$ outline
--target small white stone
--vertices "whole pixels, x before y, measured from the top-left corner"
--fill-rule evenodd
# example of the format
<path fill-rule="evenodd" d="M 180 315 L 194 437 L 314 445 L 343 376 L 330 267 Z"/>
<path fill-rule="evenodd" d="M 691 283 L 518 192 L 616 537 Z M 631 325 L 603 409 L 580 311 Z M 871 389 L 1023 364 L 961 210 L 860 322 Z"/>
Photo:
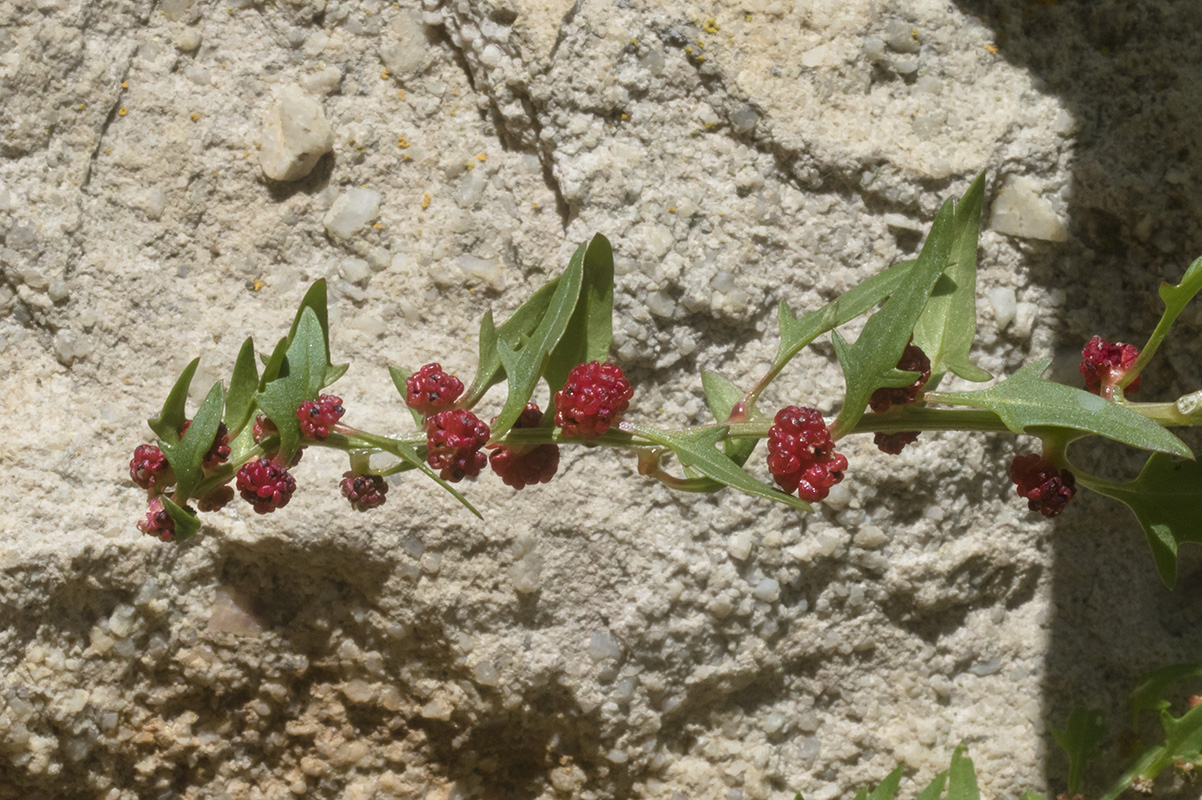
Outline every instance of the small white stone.
<path fill-rule="evenodd" d="M 769 603 L 776 602 L 780 596 L 780 583 L 774 579 L 768 578 L 762 578 L 753 590 L 753 596 L 758 600 L 762 602 Z"/>
<path fill-rule="evenodd" d="M 340 89 L 342 78 L 342 72 L 338 67 L 330 65 L 316 72 L 304 79 L 303 84 L 304 88 L 313 95 L 320 96 L 328 95 Z"/>
<path fill-rule="evenodd" d="M 347 239 L 354 235 L 359 229 L 375 220 L 379 212 L 380 194 L 377 190 L 354 187 L 337 198 L 323 220 L 324 225 L 328 233 L 336 238 Z"/>
<path fill-rule="evenodd" d="M 166 194 L 160 187 L 153 187 L 145 193 L 142 205 L 147 217 L 152 220 L 156 220 L 160 219 L 165 209 L 166 201 Z"/>
<path fill-rule="evenodd" d="M 1017 301 L 1014 289 L 1005 287 L 996 287 L 988 290 L 988 296 L 994 310 L 995 320 L 999 331 L 1003 330 L 1014 321 L 1017 311 Z"/>
<path fill-rule="evenodd" d="M 390 26 L 391 37 L 388 33 L 384 35 L 392 40 L 380 47 L 379 55 L 386 69 L 395 76 L 405 78 L 412 77 L 425 70 L 431 62 L 431 47 L 427 41 L 423 19 L 416 11 L 401 11 L 394 18 Z"/>
<path fill-rule="evenodd" d="M 263 128 L 260 161 L 264 174 L 270 179 L 280 181 L 295 181 L 308 175 L 323 155 L 333 148 L 334 136 L 319 102 L 297 85 L 285 86 L 269 111 Z"/>
<path fill-rule="evenodd" d="M 482 685 L 489 686 L 495 686 L 499 684 L 499 674 L 493 662 L 489 660 L 479 662 L 475 667 L 474 672 L 476 681 Z"/>
<path fill-rule="evenodd" d="M 520 593 L 527 594 L 538 591 L 541 586 L 541 571 L 544 559 L 536 553 L 528 553 L 516 562 L 509 570 L 510 579 L 516 591 Z"/>
<path fill-rule="evenodd" d="M 371 271 L 367 261 L 360 258 L 349 258 L 342 263 L 340 270 L 343 277 L 351 283 L 361 285 L 367 282 L 371 275 Z"/>
<path fill-rule="evenodd" d="M 421 708 L 421 715 L 425 718 L 443 720 L 449 720 L 453 710 L 452 706 L 440 698 L 435 698 Z"/>
<path fill-rule="evenodd" d="M 1067 229 L 1057 215 L 1050 202 L 1040 196 L 1035 182 L 1024 176 L 1011 176 L 1007 180 L 993 205 L 990 226 L 998 232 L 1015 237 L 1060 242 L 1067 240 Z"/>
<path fill-rule="evenodd" d="M 841 484 L 837 484 L 830 489 L 824 504 L 836 511 L 846 509 L 852 498 L 850 490 L 845 486 Z"/>
<path fill-rule="evenodd" d="M 853 541 L 855 545 L 864 549 L 875 549 L 883 545 L 888 541 L 888 537 L 879 527 L 870 525 L 860 530 L 854 537 Z"/>
<path fill-rule="evenodd" d="M 201 34 L 195 27 L 186 27 L 175 36 L 174 41 L 177 48 L 182 52 L 189 53 L 194 51 L 201 45 Z"/>
<path fill-rule="evenodd" d="M 736 533 L 730 540 L 727 545 L 729 554 L 736 560 L 741 561 L 747 559 L 750 554 L 753 543 L 753 533 L 747 530 L 743 530 Z"/>
<path fill-rule="evenodd" d="M 499 258 L 482 258 L 469 254 L 462 254 L 456 257 L 455 261 L 467 278 L 480 280 L 491 286 L 498 286 L 502 276 L 502 264 Z"/>
<path fill-rule="evenodd" d="M 619 644 L 608 631 L 598 631 L 591 635 L 587 650 L 590 657 L 596 662 L 611 659 L 616 659 L 620 657 L 621 651 Z"/>

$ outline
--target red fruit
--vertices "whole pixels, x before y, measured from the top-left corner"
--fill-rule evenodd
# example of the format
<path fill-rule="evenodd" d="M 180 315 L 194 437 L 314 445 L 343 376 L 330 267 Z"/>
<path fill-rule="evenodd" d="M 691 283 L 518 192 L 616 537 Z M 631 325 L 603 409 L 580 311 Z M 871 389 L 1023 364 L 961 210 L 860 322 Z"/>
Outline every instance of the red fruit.
<path fill-rule="evenodd" d="M 1017 495 L 1027 499 L 1030 510 L 1037 511 L 1049 518 L 1059 515 L 1076 493 L 1075 480 L 1073 473 L 1067 469 L 1062 469 L 1044 460 L 1042 456 L 1035 454 L 1030 454 L 1015 457 L 1010 468 L 1010 478 L 1017 488 Z"/>
<path fill-rule="evenodd" d="M 221 463 L 227 461 L 231 453 L 229 445 L 228 431 L 224 423 L 220 423 L 212 445 L 206 454 L 201 466 L 205 470 L 211 470 Z M 186 420 L 180 431 L 181 438 L 191 425 L 192 420 Z"/>
<path fill-rule="evenodd" d="M 848 465 L 846 457 L 835 452 L 834 445 L 820 412 L 815 409 L 790 406 L 779 410 L 770 429 L 768 439 L 768 466 L 777 484 L 785 491 L 791 493 L 795 491 L 804 500 L 812 502 L 824 499 L 832 486 L 840 482 Z"/>
<path fill-rule="evenodd" d="M 222 485 L 197 499 L 197 506 L 200 511 L 205 512 L 209 512 L 218 511 L 231 501 L 235 494 L 233 487 L 228 485 Z"/>
<path fill-rule="evenodd" d="M 556 393 L 554 400 L 556 411 L 554 419 L 555 426 L 561 428 L 565 436 L 589 439 L 595 438 L 607 432 L 615 418 L 627 410 L 634 391 L 619 366 L 608 362 L 594 361 L 578 365 L 571 370 L 563 388 Z"/>
<path fill-rule="evenodd" d="M 136 484 L 145 489 L 152 495 L 160 494 L 175 482 L 175 476 L 163 452 L 155 445 L 139 445 L 135 450 L 134 455 L 130 462 L 130 477 Z"/>
<path fill-rule="evenodd" d="M 476 478 L 487 463 L 487 456 L 479 451 L 490 437 L 490 427 L 468 410 L 446 410 L 426 418 L 427 446 L 427 462 L 432 468 L 441 470 L 440 475 L 446 481 L 457 482 L 466 477 Z"/>
<path fill-rule="evenodd" d="M 348 499 L 354 509 L 361 512 L 384 505 L 388 488 L 383 476 L 359 474 L 352 471 L 344 472 L 343 479 L 340 484 L 342 494 Z"/>
<path fill-rule="evenodd" d="M 164 542 L 171 542 L 175 540 L 174 521 L 165 509 L 162 497 L 154 497 L 149 502 L 146 517 L 137 523 L 137 528 L 145 534 L 154 536 Z M 186 507 L 187 512 L 194 513 L 193 509 Z"/>
<path fill-rule="evenodd" d="M 1113 388 L 1122 378 L 1134 363 L 1140 353 L 1134 345 L 1123 343 L 1110 343 L 1099 336 L 1093 336 L 1082 351 L 1082 359 L 1078 370 L 1085 379 L 1086 389 L 1093 393 L 1109 397 Z M 1133 394 L 1138 391 L 1142 380 L 1140 375 L 1125 388 L 1125 394 Z"/>
<path fill-rule="evenodd" d="M 236 481 L 237 487 L 243 499 L 252 504 L 256 513 L 265 514 L 287 505 L 296 487 L 295 479 L 282 467 L 264 456 L 256 461 L 249 462 L 241 467 L 237 474 Z"/>
<path fill-rule="evenodd" d="M 874 391 L 869 400 L 870 409 L 876 413 L 884 413 L 893 405 L 902 405 L 915 402 L 922 388 L 930 378 L 931 370 L 930 360 L 922 350 L 911 342 L 904 350 L 897 364 L 899 370 L 920 373 L 920 377 L 907 386 L 897 388 L 881 387 Z"/>
<path fill-rule="evenodd" d="M 451 408 L 464 390 L 464 384 L 454 375 L 444 372 L 439 363 L 428 363 L 405 379 L 406 393 L 405 401 L 409 407 L 424 415 L 429 415 Z"/>
<path fill-rule="evenodd" d="M 300 404 L 296 413 L 302 435 L 306 438 L 324 442 L 329 436 L 330 428 L 337 424 L 345 412 L 340 397 L 329 395 L 322 395 L 315 401 L 306 401 Z"/>
<path fill-rule="evenodd" d="M 520 447 L 509 445 L 497 446 L 489 457 L 489 463 L 505 484 L 515 489 L 521 489 L 528 485 L 549 482 L 557 470 L 560 455 L 558 444 L 544 444 L 531 447 Z M 523 411 L 514 426 L 515 429 L 538 427 L 544 415 L 536 404 L 530 402 Z"/>
<path fill-rule="evenodd" d="M 919 431 L 904 431 L 906 432 L 886 433 L 877 432 L 874 436 L 874 443 L 883 453 L 894 455 L 900 454 L 906 446 L 916 441 L 919 435 Z"/>

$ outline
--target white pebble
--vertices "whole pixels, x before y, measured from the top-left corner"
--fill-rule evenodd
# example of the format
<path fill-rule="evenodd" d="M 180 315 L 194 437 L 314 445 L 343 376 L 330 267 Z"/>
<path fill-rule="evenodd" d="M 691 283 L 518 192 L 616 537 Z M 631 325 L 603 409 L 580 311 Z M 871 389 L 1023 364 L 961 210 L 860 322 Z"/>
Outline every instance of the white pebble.
<path fill-rule="evenodd" d="M 594 662 L 598 662 L 609 659 L 618 659 L 621 654 L 620 645 L 608 631 L 598 631 L 591 635 L 587 651 Z"/>
<path fill-rule="evenodd" d="M 753 596 L 758 600 L 762 602 L 769 603 L 776 602 L 780 596 L 780 583 L 774 579 L 768 578 L 763 578 L 755 587 L 753 591 Z"/>
<path fill-rule="evenodd" d="M 864 549 L 874 549 L 880 547 L 888 541 L 886 534 L 878 527 L 869 525 L 863 528 L 854 536 L 853 541 L 855 545 Z"/>
<path fill-rule="evenodd" d="M 753 541 L 753 533 L 747 530 L 743 530 L 735 534 L 728 543 L 728 553 L 735 559 L 741 561 L 747 559 L 751 552 Z"/>
<path fill-rule="evenodd" d="M 840 511 L 847 508 L 852 498 L 850 490 L 845 486 L 841 484 L 837 484 L 831 488 L 825 502 L 826 505 L 836 511 Z"/>
<path fill-rule="evenodd" d="M 479 662 L 474 669 L 476 681 L 482 685 L 489 686 L 494 686 L 498 685 L 500 680 L 498 672 L 493 662 L 489 660 Z"/>
<path fill-rule="evenodd" d="M 348 190 L 336 199 L 323 220 L 324 225 L 328 233 L 336 238 L 347 239 L 354 235 L 359 229 L 375 220 L 379 212 L 380 194 L 377 190 L 354 187 Z"/>
<path fill-rule="evenodd" d="M 988 290 L 988 296 L 993 308 L 998 331 L 1004 330 L 1014 321 L 1017 310 L 1016 294 L 1013 288 L 998 287 Z"/>
<path fill-rule="evenodd" d="M 1057 215 L 1050 202 L 1040 196 L 1035 181 L 1024 176 L 1012 176 L 1007 179 L 992 208 L 990 226 L 998 232 L 1015 237 L 1061 242 L 1067 240 L 1067 229 Z"/>
<path fill-rule="evenodd" d="M 333 148 L 334 136 L 319 102 L 297 85 L 285 86 L 269 111 L 264 124 L 260 154 L 260 163 L 264 173 L 270 179 L 280 181 L 295 181 L 308 175 L 323 155 Z"/>
<path fill-rule="evenodd" d="M 520 593 L 527 594 L 538 591 L 541 586 L 541 571 L 543 564 L 543 558 L 536 553 L 528 553 L 516 562 L 509 570 L 509 576 L 515 590 Z"/>
<path fill-rule="evenodd" d="M 360 258 L 349 258 L 342 263 L 340 270 L 342 277 L 351 283 L 359 285 L 365 284 L 371 275 L 371 271 L 367 261 Z"/>

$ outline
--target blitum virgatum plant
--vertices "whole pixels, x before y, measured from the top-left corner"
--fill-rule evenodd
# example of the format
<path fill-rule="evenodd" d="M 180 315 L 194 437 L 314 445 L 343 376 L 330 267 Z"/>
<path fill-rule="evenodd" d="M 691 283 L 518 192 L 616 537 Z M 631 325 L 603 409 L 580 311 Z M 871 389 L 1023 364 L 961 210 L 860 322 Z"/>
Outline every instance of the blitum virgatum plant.
<path fill-rule="evenodd" d="M 1170 429 L 1202 423 L 1202 390 L 1168 402 L 1131 402 L 1142 374 L 1188 301 L 1202 288 L 1202 258 L 1191 265 L 1179 283 L 1160 286 L 1164 314 L 1141 349 L 1096 337 L 1085 346 L 1080 367 L 1084 388 L 1044 379 L 1051 359 L 1039 359 L 977 391 L 938 391 L 949 373 L 976 383 L 994 379 L 969 359 L 975 335 L 976 255 L 984 186 L 982 175 L 959 200 L 944 202 L 917 258 L 895 264 L 857 285 L 824 307 L 799 316 L 782 300 L 778 314 L 781 344 L 768 372 L 747 391 L 711 370 L 700 377 L 714 423 L 695 427 L 661 428 L 647 424 L 629 404 L 637 392 L 609 357 L 612 334 L 613 264 L 610 243 L 599 234 L 576 250 L 565 271 L 538 290 L 499 326 L 488 311 L 480 323 L 476 374 L 468 385 L 431 363 L 414 372 L 393 366 L 390 374 L 417 427 L 412 435 L 386 436 L 350 426 L 340 399 L 324 392 L 348 367 L 331 363 L 325 282 L 317 281 L 304 296 L 287 335 L 262 359 L 248 337 L 237 357 L 227 390 L 216 382 L 189 420 L 185 403 L 197 361 L 187 365 L 151 426 L 158 443 L 136 449 L 130 476 L 149 493 L 149 509 L 139 528 L 166 541 L 185 541 L 201 528 L 197 512 L 219 508 L 239 494 L 262 514 L 286 505 L 297 485 L 291 471 L 308 447 L 342 450 L 350 456 L 341 491 L 355 509 L 367 511 L 384 503 L 389 475 L 417 470 L 451 493 L 477 517 L 480 512 L 452 485 L 491 470 L 516 489 L 553 479 L 562 446 L 604 447 L 635 453 L 639 472 L 677 490 L 710 493 L 730 488 L 809 512 L 855 466 L 836 450 L 843 437 L 870 434 L 887 458 L 926 432 L 962 430 L 1038 437 L 1041 448 L 1014 458 L 1009 477 L 1031 509 L 1049 517 L 1059 514 L 1080 487 L 1114 498 L 1132 510 L 1147 536 L 1161 579 L 1172 587 L 1179 544 L 1202 541 L 1202 472 L 1191 451 Z M 759 408 L 761 394 L 803 348 L 829 333 L 844 376 L 842 407 L 831 421 L 812 408 L 792 406 L 766 413 Z M 1139 475 L 1125 483 L 1101 478 L 1070 459 L 1069 444 L 1087 437 L 1101 437 L 1151 453 Z M 491 386 L 506 384 L 505 402 L 487 424 L 478 406 Z M 553 407 L 543 411 L 530 401 L 541 380 L 548 385 Z M 847 342 L 839 328 L 869 314 L 855 342 Z M 762 439 L 767 439 L 767 463 L 750 459 Z M 667 455 L 675 455 L 678 473 L 663 466 Z"/>

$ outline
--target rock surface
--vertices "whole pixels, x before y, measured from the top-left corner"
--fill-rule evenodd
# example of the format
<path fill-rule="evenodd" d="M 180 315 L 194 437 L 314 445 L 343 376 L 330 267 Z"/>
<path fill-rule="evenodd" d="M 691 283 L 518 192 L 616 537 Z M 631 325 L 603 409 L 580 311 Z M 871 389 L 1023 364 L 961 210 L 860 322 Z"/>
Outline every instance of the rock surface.
<path fill-rule="evenodd" d="M 181 368 L 201 354 L 194 401 L 229 373 L 244 337 L 269 350 L 313 279 L 330 280 L 333 361 L 353 365 L 336 387 L 355 426 L 396 431 L 410 424 L 385 368 L 435 362 L 470 377 L 481 314 L 503 319 L 596 231 L 613 241 L 618 271 L 614 353 L 636 385 L 634 414 L 665 427 L 707 420 L 697 372 L 711 368 L 750 386 L 776 351 L 775 305 L 808 311 L 888 264 L 914 255 L 940 201 L 987 172 L 987 222 L 1012 175 L 1034 183 L 1065 235 L 985 229 L 981 245 L 978 364 L 996 374 L 1061 351 L 1068 380 L 1074 351 L 1093 334 L 1138 342 L 1160 312 L 1154 288 L 1202 253 L 1202 129 L 1192 76 L 1202 67 L 1198 5 L 1168 0 L 1034 3 L 837 0 L 727 4 L 587 0 L 194 2 L 190 0 L 0 2 L 0 474 L 0 797 L 587 798 L 843 798 L 904 762 L 923 784 L 967 741 L 989 798 L 1064 789 L 1047 731 L 1076 703 L 1117 714 L 1136 674 L 1198 656 L 1200 562 L 1187 551 L 1177 592 L 1162 590 L 1135 525 L 1100 499 L 1082 496 L 1054 526 L 1028 515 L 1004 475 L 1011 457 L 1038 444 L 999 436 L 931 433 L 893 459 L 858 438 L 847 442 L 848 480 L 809 518 L 736 495 L 683 496 L 639 479 L 630 455 L 566 450 L 556 481 L 516 493 L 492 479 L 464 487 L 487 518 L 480 523 L 431 485 L 406 476 L 370 514 L 351 514 L 336 487 L 346 464 L 326 451 L 306 455 L 290 507 L 265 518 L 238 504 L 207 517 L 200 538 L 170 547 L 136 533 L 145 498 L 127 481 L 128 460 Z M 300 85 L 336 131 L 321 167 L 284 185 L 264 180 L 262 120 Z M 827 342 L 804 352 L 764 400 L 838 410 L 842 381 Z M 1144 383 L 1149 397 L 1171 397 L 1202 385 L 1198 354 L 1176 346 Z M 281 119 L 285 149 L 270 161 L 272 179 L 304 160 Z M 1197 340 L 1202 316 L 1194 306 L 1179 321 L 1183 341 Z M 1119 471 L 1139 464 L 1107 450 L 1097 457 Z"/>
<path fill-rule="evenodd" d="M 308 175 L 323 155 L 333 148 L 334 136 L 319 102 L 297 85 L 283 87 L 277 102 L 270 109 L 263 130 L 263 139 L 259 154 L 263 172 L 268 178 L 278 181 L 295 181 Z"/>

